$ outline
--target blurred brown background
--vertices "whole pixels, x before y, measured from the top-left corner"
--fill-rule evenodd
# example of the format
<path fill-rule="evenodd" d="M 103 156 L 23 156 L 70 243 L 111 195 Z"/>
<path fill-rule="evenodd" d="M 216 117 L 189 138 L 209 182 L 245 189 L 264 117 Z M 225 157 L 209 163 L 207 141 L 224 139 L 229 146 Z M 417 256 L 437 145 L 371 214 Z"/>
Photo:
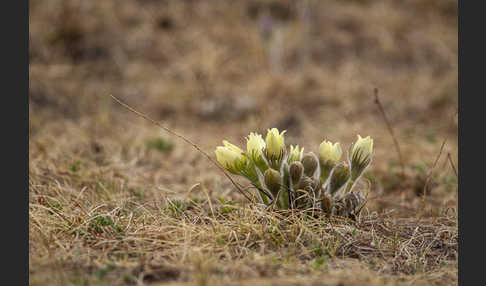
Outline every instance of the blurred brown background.
<path fill-rule="evenodd" d="M 375 137 L 375 155 L 369 177 L 375 197 L 389 197 L 394 204 L 410 205 L 418 198 L 426 176 L 438 154 L 443 140 L 447 139 L 430 192 L 430 200 L 437 199 L 435 205 L 457 204 L 457 180 L 447 159 L 449 152 L 453 163 L 457 163 L 457 124 L 458 68 L 457 1 L 443 0 L 239 1 L 194 1 L 134 0 L 118 1 L 30 0 L 30 172 L 62 179 L 59 169 L 69 169 L 76 164 L 85 175 L 103 177 L 125 177 L 130 185 L 141 185 L 177 193 L 186 192 L 194 183 L 203 182 L 213 192 L 236 195 L 225 178 L 191 147 L 129 113 L 110 98 L 112 94 L 196 142 L 210 154 L 223 138 L 245 147 L 244 137 L 251 131 L 265 132 L 267 128 L 287 129 L 287 143 L 303 145 L 306 151 L 317 152 L 319 143 L 324 139 L 341 142 L 346 148 L 358 135 Z M 379 88 L 382 104 L 392 124 L 404 156 L 408 176 L 405 183 L 398 175 L 400 167 L 391 137 L 374 101 L 373 90 Z M 371 209 L 388 205 L 370 204 Z"/>

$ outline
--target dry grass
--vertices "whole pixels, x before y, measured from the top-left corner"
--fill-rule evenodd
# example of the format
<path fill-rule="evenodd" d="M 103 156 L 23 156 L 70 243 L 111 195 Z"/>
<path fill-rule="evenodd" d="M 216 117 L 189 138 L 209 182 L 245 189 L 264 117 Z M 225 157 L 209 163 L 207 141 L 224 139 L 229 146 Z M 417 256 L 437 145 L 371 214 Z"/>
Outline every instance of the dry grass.
<path fill-rule="evenodd" d="M 431 283 L 435 285 L 453 284 L 457 282 L 457 215 L 454 207 L 440 206 L 434 207 L 438 200 L 432 192 L 423 211 L 421 199 L 410 191 L 401 199 L 392 193 L 383 197 L 379 207 L 389 211 L 377 212 L 375 207 L 380 201 L 372 200 L 357 222 L 335 218 L 331 220 L 302 213 L 276 213 L 248 204 L 216 170 L 206 174 L 200 172 L 211 165 L 189 146 L 177 144 L 173 151 L 157 151 L 142 139 L 133 138 L 134 134 L 126 134 L 116 128 L 106 141 L 91 141 L 85 137 L 92 133 L 72 125 L 62 130 L 63 136 L 39 135 L 31 147 L 30 182 L 30 268 L 32 285 L 120 285 L 140 283 L 176 281 L 180 283 L 235 285 L 259 284 L 314 285 L 359 285 L 363 279 L 377 285 L 386 285 Z M 168 189 L 158 182 L 173 182 Z M 400 200 L 406 200 L 405 206 L 400 205 Z M 416 214 L 403 217 L 407 212 Z"/>
<path fill-rule="evenodd" d="M 33 285 L 41 285 L 52 278 L 52 274 L 59 275 L 59 284 L 66 285 L 80 281 L 103 281 L 121 285 L 129 281 L 195 281 L 202 285 L 209 279 L 235 283 L 258 278 L 277 279 L 295 275 L 307 283 L 324 272 L 339 272 L 348 268 L 348 263 L 361 269 L 357 272 L 372 276 L 369 272 L 374 271 L 385 277 L 396 275 L 396 279 L 419 279 L 426 274 L 429 281 L 437 285 L 453 281 L 457 257 L 457 217 L 452 214 L 418 220 L 414 218 L 395 218 L 386 213 L 365 214 L 356 222 L 336 218 L 329 220 L 302 213 L 281 213 L 269 212 L 252 205 L 236 204 L 222 204 L 205 196 L 182 200 L 174 200 L 160 195 L 149 199 L 140 198 L 141 194 L 123 184 L 127 181 L 106 173 L 102 179 L 86 180 L 66 179 L 50 186 L 42 185 L 43 176 L 31 173 L 30 212 L 31 229 L 30 240 L 37 243 L 31 245 L 31 272 Z M 48 277 L 42 276 L 50 268 Z"/>
<path fill-rule="evenodd" d="M 99 1 L 30 1 L 29 267 L 31 285 L 427 285 L 457 285 L 457 160 L 457 1 L 280 1 L 231 1 Z M 301 144 L 309 152 L 325 138 L 348 146 L 358 134 L 375 138 L 375 157 L 362 186 L 370 189 L 370 200 L 358 221 L 328 219 L 307 213 L 271 212 L 247 203 L 227 179 L 207 159 L 184 142 L 143 121 L 113 102 L 111 93 L 189 138 L 210 154 L 223 138 L 244 146 L 244 137 L 251 131 L 263 132 L 273 126 L 287 130 L 288 144 Z M 402 151 L 405 174 L 402 178 L 398 154 L 372 94 L 376 86 L 380 91 L 380 99 Z M 271 37 L 265 37 L 259 16 L 267 8 L 274 25 Z M 442 154 L 438 157 L 444 139 Z"/>

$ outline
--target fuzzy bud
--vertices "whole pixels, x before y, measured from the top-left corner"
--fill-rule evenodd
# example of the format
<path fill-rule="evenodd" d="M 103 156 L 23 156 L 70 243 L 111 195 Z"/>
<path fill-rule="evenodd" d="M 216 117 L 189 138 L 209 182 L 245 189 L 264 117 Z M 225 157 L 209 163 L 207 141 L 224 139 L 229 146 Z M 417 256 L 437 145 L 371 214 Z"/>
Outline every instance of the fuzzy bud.
<path fill-rule="evenodd" d="M 312 177 L 314 174 L 317 168 L 319 163 L 317 158 L 312 152 L 308 152 L 310 153 L 305 154 L 302 159 L 302 163 L 304 167 L 304 172 L 306 176 Z"/>
<path fill-rule="evenodd" d="M 329 191 L 332 195 L 338 191 L 348 180 L 350 176 L 349 167 L 345 164 L 341 164 L 336 166 L 331 178 L 329 187 Z"/>
<path fill-rule="evenodd" d="M 290 163 L 289 171 L 292 183 L 293 184 L 298 184 L 300 181 L 303 175 L 304 167 L 302 163 L 298 161 L 297 161 Z"/>
<path fill-rule="evenodd" d="M 316 182 L 311 178 L 307 176 L 303 176 L 300 181 L 299 185 L 297 186 L 301 189 L 303 189 L 310 192 L 311 191 L 313 191 L 317 186 Z"/>
<path fill-rule="evenodd" d="M 273 169 L 270 168 L 265 171 L 264 176 L 264 181 L 266 186 L 275 198 L 276 197 L 280 189 L 281 183 L 281 176 L 279 172 Z"/>

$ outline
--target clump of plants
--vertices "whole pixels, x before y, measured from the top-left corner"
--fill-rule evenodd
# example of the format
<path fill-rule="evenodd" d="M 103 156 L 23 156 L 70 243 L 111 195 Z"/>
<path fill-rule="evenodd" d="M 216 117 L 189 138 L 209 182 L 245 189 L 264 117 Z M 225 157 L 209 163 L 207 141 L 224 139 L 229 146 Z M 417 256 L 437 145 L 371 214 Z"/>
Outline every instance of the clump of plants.
<path fill-rule="evenodd" d="M 318 156 L 311 152 L 304 153 L 304 148 L 297 146 L 286 147 L 284 137 L 285 131 L 281 132 L 277 128 L 268 129 L 265 140 L 260 134 L 251 132 L 246 139 L 247 146 L 245 151 L 223 139 L 223 146 L 218 146 L 215 151 L 217 160 L 230 173 L 242 176 L 249 180 L 257 190 L 257 196 L 261 203 L 283 210 L 292 209 L 322 209 L 328 216 L 333 215 L 356 218 L 366 202 L 366 197 L 363 191 L 356 188 L 358 182 L 364 172 L 369 166 L 372 160 L 373 140 L 370 136 L 363 138 L 359 135 L 357 141 L 349 145 L 345 162 L 340 162 L 343 152 L 339 143 L 333 143 L 325 140 L 320 144 Z"/>
<path fill-rule="evenodd" d="M 343 152 L 339 143 L 334 143 L 324 140 L 319 147 L 319 157 L 312 152 L 304 153 L 304 149 L 297 145 L 287 148 L 284 141 L 284 135 L 285 131 L 281 132 L 276 128 L 268 129 L 265 141 L 260 134 L 251 132 L 246 139 L 247 145 L 245 151 L 223 139 L 223 146 L 218 146 L 215 151 L 217 162 L 190 140 L 166 127 L 111 95 L 115 101 L 130 111 L 190 144 L 216 166 L 221 169 L 242 194 L 251 199 L 233 180 L 225 171 L 245 177 L 258 190 L 257 195 L 260 202 L 270 207 L 286 210 L 291 209 L 309 210 L 321 209 L 328 215 L 338 215 L 355 219 L 367 201 L 363 190 L 356 190 L 357 183 L 372 161 L 373 139 L 369 136 L 362 138 L 359 134 L 357 141 L 349 145 L 345 162 L 340 162 Z"/>

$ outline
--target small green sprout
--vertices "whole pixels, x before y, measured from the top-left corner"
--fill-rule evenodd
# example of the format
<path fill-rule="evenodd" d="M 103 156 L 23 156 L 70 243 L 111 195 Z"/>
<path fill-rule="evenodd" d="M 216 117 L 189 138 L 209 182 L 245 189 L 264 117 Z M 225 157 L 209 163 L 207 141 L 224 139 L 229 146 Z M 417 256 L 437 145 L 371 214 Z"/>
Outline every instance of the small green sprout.
<path fill-rule="evenodd" d="M 174 147 L 174 144 L 166 139 L 162 138 L 156 138 L 154 139 L 148 140 L 146 144 L 148 149 L 154 149 L 162 153 L 168 153 L 172 151 Z"/>

